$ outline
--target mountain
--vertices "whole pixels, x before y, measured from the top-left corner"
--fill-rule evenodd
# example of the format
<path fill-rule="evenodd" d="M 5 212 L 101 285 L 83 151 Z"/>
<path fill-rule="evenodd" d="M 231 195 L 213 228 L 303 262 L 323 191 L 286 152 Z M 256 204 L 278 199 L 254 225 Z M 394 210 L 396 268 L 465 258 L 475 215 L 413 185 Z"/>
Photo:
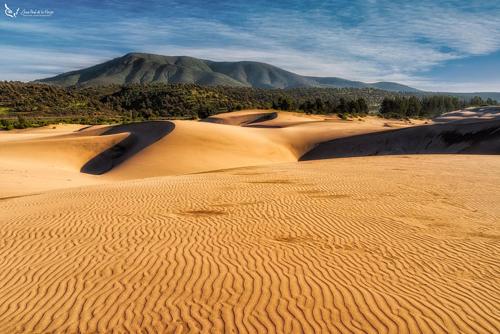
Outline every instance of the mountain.
<path fill-rule="evenodd" d="M 420 90 L 404 85 L 398 83 L 390 82 L 386 82 L 366 83 L 359 81 L 353 81 L 336 77 L 307 77 L 315 82 L 319 83 L 321 87 L 348 88 L 374 88 L 389 91 L 402 92 L 406 92 L 415 93 L 420 92 Z"/>
<path fill-rule="evenodd" d="M 155 82 L 172 83 L 190 83 L 213 86 L 217 85 L 243 87 L 266 88 L 328 87 L 337 88 L 375 88 L 389 91 L 420 92 L 417 89 L 392 82 L 379 82 L 371 84 L 332 77 L 322 77 L 302 76 L 269 64 L 250 61 L 228 62 L 218 62 L 183 56 L 166 56 L 142 53 L 129 53 L 121 57 L 87 68 L 61 74 L 53 77 L 37 80 L 39 82 L 63 86 L 99 86 L 113 84 L 151 83 Z"/>
<path fill-rule="evenodd" d="M 386 82 L 366 83 L 359 81 L 353 81 L 335 77 L 325 77 L 303 76 L 269 64 L 250 61 L 228 62 L 219 62 L 184 56 L 167 56 L 143 53 L 128 53 L 128 54 L 94 66 L 79 70 L 64 73 L 53 77 L 37 80 L 39 82 L 63 86 L 100 86 L 112 84 L 123 85 L 137 83 L 152 83 L 156 82 L 169 83 L 192 83 L 204 86 L 225 86 L 263 88 L 287 88 L 310 87 L 339 88 L 373 88 L 388 91 L 432 95 L 439 94 L 455 96 L 468 99 L 478 95 L 484 99 L 491 98 L 500 101 L 500 93 L 492 92 L 462 93 L 440 92 L 427 92 L 394 82 Z"/>

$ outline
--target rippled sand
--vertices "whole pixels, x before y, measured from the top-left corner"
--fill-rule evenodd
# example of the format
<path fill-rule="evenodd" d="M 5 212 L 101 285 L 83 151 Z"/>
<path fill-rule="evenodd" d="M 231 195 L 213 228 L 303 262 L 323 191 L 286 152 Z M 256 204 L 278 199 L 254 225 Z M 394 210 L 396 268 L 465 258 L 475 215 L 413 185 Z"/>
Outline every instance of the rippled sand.
<path fill-rule="evenodd" d="M 43 130 L 0 134 L 0 313 L 0 333 L 179 333 L 183 332 L 286 333 L 498 333 L 500 320 L 500 155 L 477 155 L 481 150 L 496 150 L 495 123 L 465 125 L 466 141 L 448 143 L 442 136 L 448 125 L 376 135 L 368 133 L 409 126 L 395 122 L 385 126 L 382 120 L 344 121 L 309 119 L 301 123 L 295 114 L 259 119 L 255 128 L 251 117 L 236 113 L 231 122 L 246 127 L 185 121 L 146 123 L 115 127 L 73 128 L 59 131 Z M 381 146 L 390 154 L 409 147 L 402 139 L 413 145 L 412 154 L 422 148 L 414 143 L 415 134 L 433 142 L 426 149 L 445 152 L 472 150 L 476 155 L 398 155 L 328 159 L 337 154 L 371 154 Z M 308 151 L 315 160 L 296 162 Z M 451 139 L 462 140 L 458 131 Z"/>

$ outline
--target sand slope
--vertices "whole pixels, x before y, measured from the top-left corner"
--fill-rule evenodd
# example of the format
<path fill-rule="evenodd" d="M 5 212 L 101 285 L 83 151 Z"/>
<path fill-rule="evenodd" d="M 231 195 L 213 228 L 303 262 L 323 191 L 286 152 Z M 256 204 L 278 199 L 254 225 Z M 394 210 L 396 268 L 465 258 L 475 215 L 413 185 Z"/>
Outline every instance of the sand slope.
<path fill-rule="evenodd" d="M 500 228 L 499 224 L 500 210 L 500 158 L 495 156 L 446 155 L 354 158 L 279 164 L 192 175 L 156 178 L 57 191 L 34 196 L 0 200 L 0 333 L 15 333 L 235 332 L 242 333 L 270 332 L 293 333 L 333 332 L 344 333 L 496 333 L 500 327 Z"/>
<path fill-rule="evenodd" d="M 252 121 L 252 126 L 240 126 L 241 118 L 252 118 L 266 112 L 260 111 L 236 112 L 235 116 L 228 114 L 216 115 L 223 120 L 233 117 L 240 120 L 236 122 L 222 123 L 186 121 L 172 121 L 175 128 L 172 132 L 114 168 L 105 176 L 111 179 L 128 179 L 203 172 L 213 170 L 296 161 L 308 151 L 323 142 L 338 138 L 380 131 L 387 131 L 393 128 L 385 126 L 387 121 L 377 118 L 367 118 L 361 121 L 348 121 L 334 120 L 318 121 L 317 117 L 290 115 L 286 113 L 273 113 L 277 116 L 271 120 Z M 401 122 L 388 122 L 395 127 L 406 127 L 412 125 Z M 295 122 L 293 126 L 288 123 L 291 119 Z M 265 126 L 253 126 L 258 124 L 268 124 Z M 285 122 L 278 126 L 278 122 Z M 303 119 L 300 123 L 297 119 Z"/>
<path fill-rule="evenodd" d="M 485 107 L 467 108 L 463 110 L 459 110 L 445 113 L 438 117 L 434 118 L 434 122 L 440 123 L 459 122 L 476 122 L 480 120 L 487 120 L 500 119 L 500 106 L 487 106 Z"/>
<path fill-rule="evenodd" d="M 6 134 L 4 141 L 0 143 L 0 176 L 1 180 L 0 197 L 15 196 L 62 188 L 102 183 L 106 181 L 79 172 L 82 166 L 106 149 L 116 145 L 127 137 L 127 132 L 110 136 L 83 136 L 70 131 L 69 134 L 44 134 L 37 136 L 30 136 L 21 135 L 21 139 L 7 138 L 10 134 Z"/>
<path fill-rule="evenodd" d="M 279 128 L 289 126 L 298 125 L 310 122 L 321 121 L 329 118 L 325 116 L 313 115 L 307 115 L 303 113 L 293 112 L 282 112 L 274 110 L 249 110 L 235 111 L 226 113 L 222 113 L 214 115 L 202 120 L 203 122 L 207 122 L 220 124 L 231 125 L 254 127 Z M 328 117 L 331 118 L 338 118 L 336 117 Z"/>
<path fill-rule="evenodd" d="M 174 126 L 171 122 L 145 122 L 132 124 L 111 126 L 59 126 L 0 133 L 0 175 L 2 182 L 0 189 L 0 198 L 30 194 L 56 189 L 94 184 L 101 184 L 109 181 L 105 178 L 96 175 L 102 174 L 123 161 L 132 157 L 146 147 L 154 143 L 173 130 Z"/>
<path fill-rule="evenodd" d="M 500 154 L 500 125 L 487 109 L 483 115 L 466 120 L 468 111 L 451 114 L 427 126 L 421 122 L 390 121 L 371 117 L 351 121 L 271 111 L 246 111 L 220 115 L 208 122 L 184 121 L 158 121 L 115 126 L 60 126 L 0 133 L 0 333 L 179 333 L 183 332 L 294 333 L 495 333 L 500 327 L 500 218 L 500 156 L 454 155 L 450 153 Z M 404 153 L 449 153 L 445 155 L 385 156 L 329 160 L 333 157 Z"/>
<path fill-rule="evenodd" d="M 278 112 L 274 111 L 253 109 L 251 110 L 246 110 L 223 113 L 218 114 L 205 118 L 200 121 L 205 122 L 220 124 L 242 126 L 254 123 L 256 123 L 276 118 L 278 116 Z"/>
<path fill-rule="evenodd" d="M 4 162 L 0 167 L 0 177 L 6 180 L 4 186 L 0 188 L 0 197 L 28 194 L 54 189 L 119 180 L 192 173 L 254 165 L 296 161 L 305 153 L 322 142 L 342 137 L 393 129 L 384 125 L 387 121 L 375 118 L 367 118 L 362 121 L 319 120 L 316 116 L 298 116 L 292 113 L 275 113 L 276 118 L 270 121 L 261 120 L 252 124 L 260 124 L 262 128 L 234 126 L 192 121 L 162 121 L 113 126 L 74 127 L 62 126 L 25 130 L 21 132 L 0 133 L 0 159 Z M 235 117 L 253 117 L 254 111 L 238 113 Z M 409 126 L 392 122 L 394 126 Z M 230 116 L 223 114 L 220 119 Z"/>
<path fill-rule="evenodd" d="M 500 154 L 500 117 L 493 120 L 457 123 L 449 123 L 420 126 L 398 129 L 390 131 L 368 133 L 338 138 L 320 143 L 303 155 L 300 159 L 307 160 L 326 159 L 340 157 L 404 154 L 455 154 L 459 153 L 474 154 Z"/>
<path fill-rule="evenodd" d="M 175 127 L 172 132 L 154 144 L 149 146 L 129 159 L 117 166 L 107 173 L 107 177 L 115 179 L 126 179 L 190 173 L 219 169 L 231 168 L 251 165 L 255 165 L 297 160 L 293 153 L 289 150 L 287 143 L 273 141 L 271 133 L 260 129 L 242 128 L 202 122 L 188 121 L 172 121 Z"/>

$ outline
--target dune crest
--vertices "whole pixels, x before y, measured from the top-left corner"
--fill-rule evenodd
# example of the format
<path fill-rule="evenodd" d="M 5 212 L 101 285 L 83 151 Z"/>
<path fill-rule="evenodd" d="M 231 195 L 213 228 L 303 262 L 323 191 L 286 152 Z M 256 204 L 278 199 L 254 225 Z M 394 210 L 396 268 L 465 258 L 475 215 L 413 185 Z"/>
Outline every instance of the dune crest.
<path fill-rule="evenodd" d="M 424 121 L 398 121 L 369 117 L 347 121 L 332 117 L 275 111 L 248 110 L 211 116 L 206 122 L 188 121 L 160 121 L 110 126 L 59 126 L 5 133 L 0 133 L 0 157 L 4 162 L 0 169 L 0 175 L 8 180 L 0 191 L 0 197 L 21 195 L 62 188 L 142 178 L 195 173 L 234 168 L 314 159 L 364 155 L 422 153 L 480 153 L 497 154 L 499 150 L 498 137 L 498 121 L 494 119 L 460 123 L 428 124 Z M 483 131 L 490 131 L 481 138 Z"/>

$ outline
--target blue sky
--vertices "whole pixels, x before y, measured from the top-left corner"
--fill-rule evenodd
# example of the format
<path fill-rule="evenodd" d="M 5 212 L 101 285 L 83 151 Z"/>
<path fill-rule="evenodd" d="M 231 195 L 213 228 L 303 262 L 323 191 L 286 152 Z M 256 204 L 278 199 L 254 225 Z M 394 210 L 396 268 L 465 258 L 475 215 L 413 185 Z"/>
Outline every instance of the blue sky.
<path fill-rule="evenodd" d="M 31 80 L 89 66 L 132 51 L 148 52 L 169 55 L 186 55 L 214 60 L 252 60 L 266 62 L 303 75 L 332 76 L 369 82 L 378 81 L 395 81 L 423 89 L 441 91 L 500 91 L 500 1 L 425 0 L 413 1 L 384 0 L 322 1 L 238 1 L 125 1 L 70 1 L 66 0 L 34 1 L 5 0 L 10 9 L 47 9 L 55 12 L 50 17 L 30 17 L 19 15 L 15 19 L 2 14 L 0 21 L 0 80 Z"/>

